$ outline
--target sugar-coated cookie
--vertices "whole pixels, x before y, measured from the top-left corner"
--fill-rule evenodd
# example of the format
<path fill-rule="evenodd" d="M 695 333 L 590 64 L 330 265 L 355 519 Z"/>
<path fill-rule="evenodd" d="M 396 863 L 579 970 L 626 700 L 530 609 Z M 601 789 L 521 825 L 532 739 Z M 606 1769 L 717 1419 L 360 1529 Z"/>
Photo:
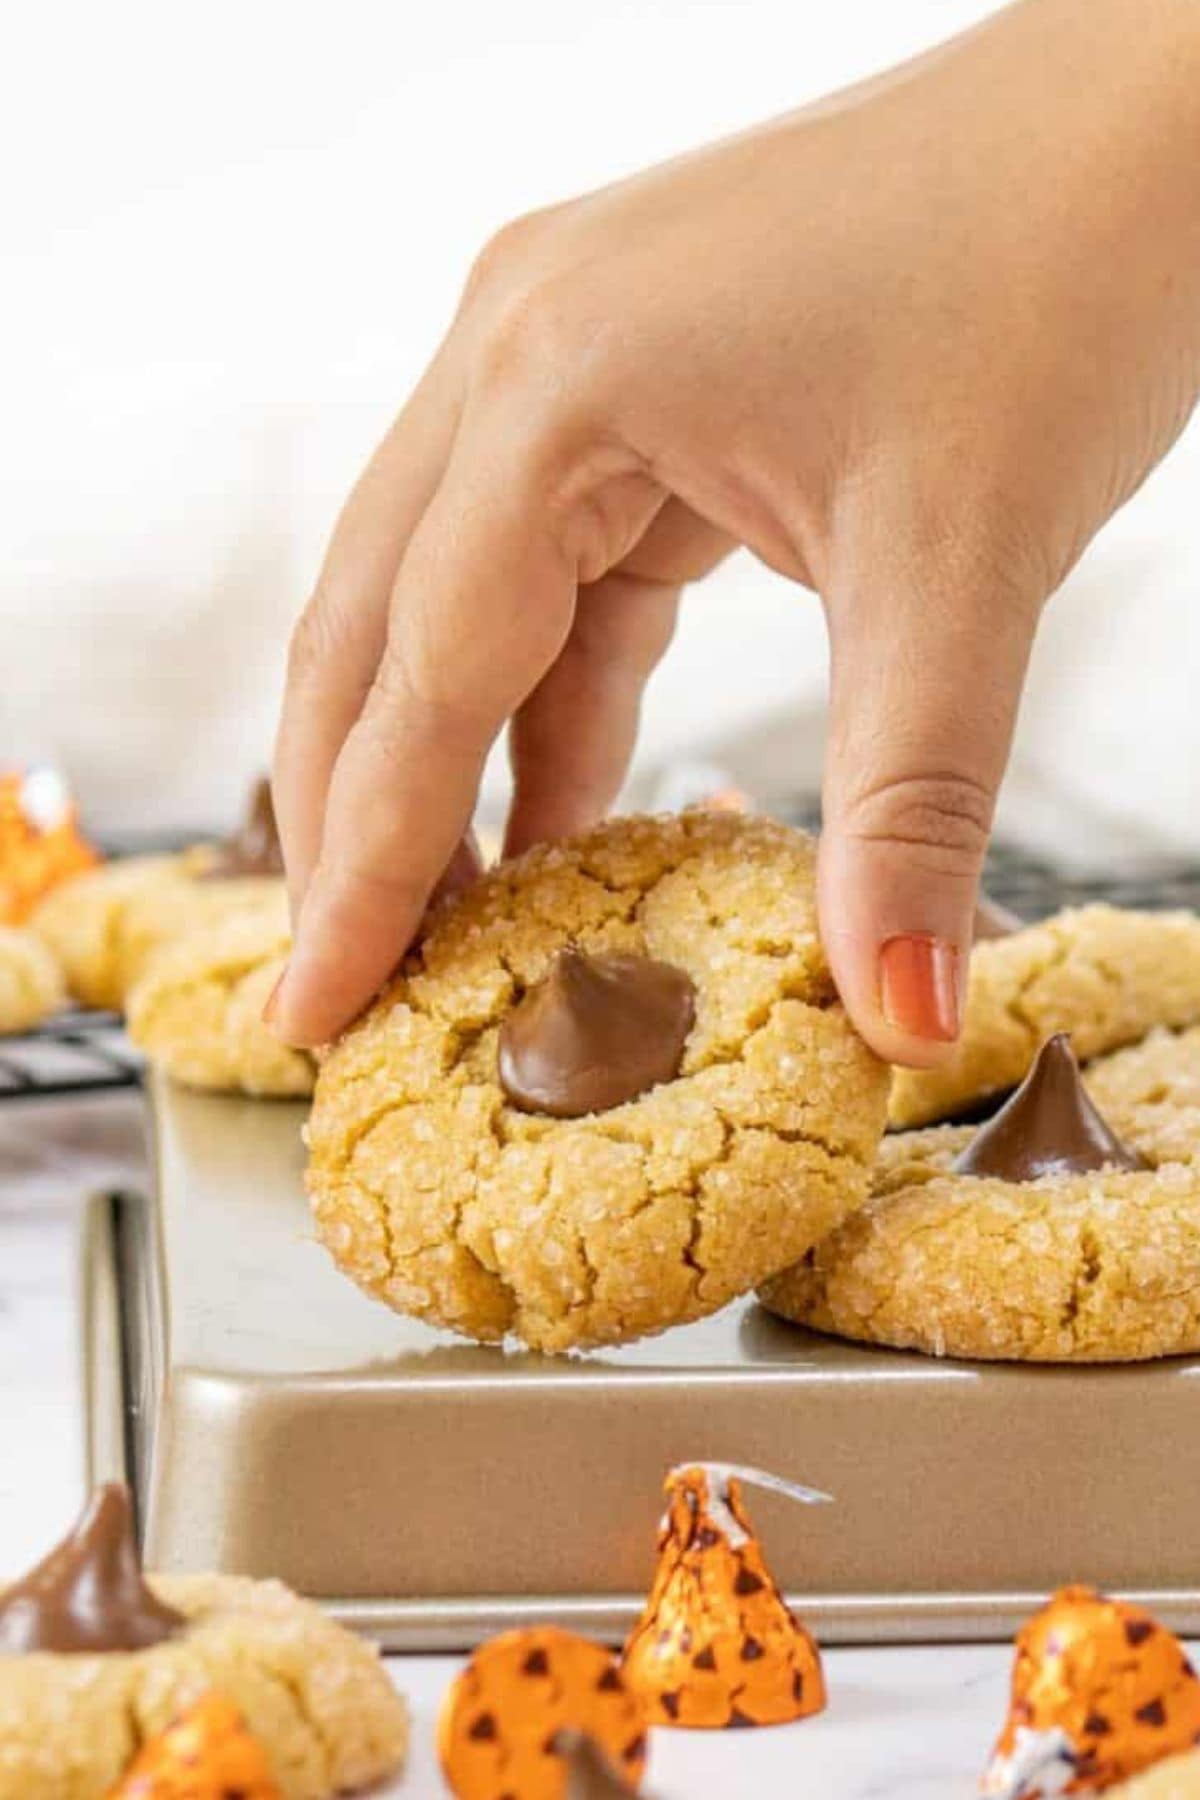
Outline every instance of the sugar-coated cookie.
<path fill-rule="evenodd" d="M 278 932 L 286 929 L 288 914 L 286 888 L 278 877 L 212 878 L 205 877 L 154 884 L 131 898 L 122 917 L 122 1007 L 128 1003 L 130 992 L 160 953 L 184 939 L 243 918 L 260 917 Z"/>
<path fill-rule="evenodd" d="M 58 957 L 72 992 L 84 1005 L 121 1011 L 131 989 L 160 949 L 182 938 L 248 914 L 262 914 L 284 928 L 287 912 L 281 851 L 268 782 L 261 778 L 252 788 L 246 813 L 233 835 L 223 843 L 199 844 L 179 854 L 117 859 L 60 886 L 35 911 L 31 923 Z"/>
<path fill-rule="evenodd" d="M 283 969 L 289 941 L 282 900 L 279 904 L 235 915 L 222 923 L 174 941 L 159 951 L 128 997 L 128 1030 L 153 1063 L 181 1084 L 201 1089 L 280 1097 L 306 1096 L 312 1089 L 315 1070 L 311 1056 L 283 1045 L 263 1021 L 263 1009 Z"/>
<path fill-rule="evenodd" d="M 42 1652 L 0 1658 L 0 1800 L 103 1800 L 141 1746 L 205 1691 L 216 1690 L 231 1698 L 267 1752 L 284 1800 L 319 1800 L 372 1783 L 401 1764 L 407 1744 L 407 1712 L 372 1648 L 280 1584 L 222 1575 L 151 1577 L 155 1591 L 190 1622 L 185 1635 L 146 1650 L 83 1655 Z"/>
<path fill-rule="evenodd" d="M 260 915 L 278 932 L 286 931 L 288 912 L 281 851 L 269 784 L 264 777 L 253 785 L 244 817 L 231 837 L 220 843 L 195 847 L 185 858 L 187 880 L 152 883 L 130 898 L 121 920 L 123 1000 L 160 950 L 187 937 L 251 915 Z"/>
<path fill-rule="evenodd" d="M 31 915 L 30 924 L 59 961 L 72 994 L 86 1006 L 118 1011 L 122 1005 L 132 959 L 125 942 L 125 913 L 138 898 L 161 885 L 191 884 L 187 857 L 158 855 L 118 859 L 83 873 L 55 888 Z"/>
<path fill-rule="evenodd" d="M 763 1286 L 760 1296 L 771 1310 L 789 1319 L 848 1338 L 966 1358 L 1071 1362 L 1139 1360 L 1200 1350 L 1200 1034 L 1163 1035 L 1090 1065 L 1084 1084 L 1112 1130 L 1149 1166 L 1142 1169 L 1103 1168 L 1016 1181 L 957 1172 L 954 1165 L 976 1140 L 976 1128 L 947 1126 L 891 1135 L 882 1144 L 871 1200 L 794 1268 Z"/>
<path fill-rule="evenodd" d="M 499 866 L 431 916 L 423 941 L 373 1007 L 323 1059 L 309 1131 L 309 1189 L 320 1235 L 344 1271 L 386 1304 L 486 1341 L 514 1335 L 543 1350 L 627 1340 L 711 1312 L 803 1253 L 861 1202 L 882 1124 L 888 1073 L 854 1032 L 837 1000 L 816 927 L 813 841 L 775 822 L 699 811 L 672 818 L 625 818 Z"/>
<path fill-rule="evenodd" d="M 60 1006 L 66 997 L 61 970 L 54 956 L 34 932 L 20 927 L 0 926 L 0 1035 L 18 1033 L 31 1029 Z"/>
<path fill-rule="evenodd" d="M 1200 1020 L 1200 919 L 1189 913 L 1147 913 L 1095 905 L 1065 912 L 1007 935 L 977 942 L 971 954 L 969 986 L 962 1035 L 949 1061 L 935 1070 L 896 1070 L 889 1107 L 889 1121 L 894 1128 L 908 1128 L 951 1118 L 1022 1081 L 1042 1040 L 1053 1032 L 1068 1031 L 1081 1062 L 1139 1040 L 1155 1027 L 1181 1027 Z"/>
<path fill-rule="evenodd" d="M 30 924 L 59 959 L 72 992 L 83 1005 L 121 1011 L 132 986 L 164 944 L 246 913 L 263 913 L 282 922 L 286 916 L 286 895 L 280 878 L 207 879 L 216 852 L 199 845 L 176 856 L 149 856 L 113 860 L 55 889 L 34 913 Z"/>
<path fill-rule="evenodd" d="M 323 1800 L 378 1780 L 398 1768 L 407 1748 L 408 1716 L 374 1649 L 279 1583 L 225 1575 L 145 1576 L 139 1565 L 129 1492 L 117 1483 L 98 1488 L 72 1531 L 26 1574 L 0 1590 L 0 1800 L 105 1800 L 145 1745 L 206 1695 L 223 1695 L 264 1751 L 283 1800 Z"/>
<path fill-rule="evenodd" d="M 1200 1026 L 1177 1032 L 1156 1030 L 1142 1042 L 1094 1061 L 1085 1072 L 1086 1087 L 1104 1114 L 1118 1123 L 1120 1132 L 1149 1140 L 1154 1146 L 1154 1160 L 1190 1162 L 1200 1156 Z"/>

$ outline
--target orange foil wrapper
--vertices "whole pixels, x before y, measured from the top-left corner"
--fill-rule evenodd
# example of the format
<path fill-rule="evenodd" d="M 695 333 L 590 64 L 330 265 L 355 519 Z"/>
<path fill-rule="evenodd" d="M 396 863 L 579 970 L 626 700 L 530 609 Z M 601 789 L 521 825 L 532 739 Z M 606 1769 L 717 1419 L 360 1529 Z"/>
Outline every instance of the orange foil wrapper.
<path fill-rule="evenodd" d="M 444 1777 L 458 1800 L 566 1800 L 571 1790 L 572 1732 L 591 1739 L 603 1753 L 603 1760 L 629 1793 L 637 1792 L 644 1772 L 647 1746 L 644 1717 L 610 1652 L 590 1640 L 548 1625 L 504 1633 L 479 1647 L 449 1689 L 439 1717 L 438 1746 Z"/>
<path fill-rule="evenodd" d="M 149 1740 L 111 1793 L 108 1800 L 230 1800 L 283 1800 L 263 1749 L 249 1731 L 237 1708 L 220 1693 L 206 1694 L 159 1735 Z"/>
<path fill-rule="evenodd" d="M 0 924 L 21 924 L 50 889 L 98 862 L 97 854 L 80 834 L 75 809 L 60 777 L 50 769 L 0 772 Z"/>
<path fill-rule="evenodd" d="M 982 1793 L 997 1800 L 1048 1800 L 1048 1796 L 1099 1793 L 1200 1741 L 1200 1684 L 1180 1641 L 1141 1607 L 1105 1598 L 1087 1587 L 1063 1588 L 1018 1632 L 1009 1713 L 982 1782 Z"/>
<path fill-rule="evenodd" d="M 825 1708 L 826 1692 L 818 1646 L 787 1606 L 769 1570 L 742 1504 L 740 1480 L 750 1480 L 807 1502 L 828 1498 L 755 1471 L 698 1463 L 672 1470 L 666 1479 L 667 1509 L 660 1531 L 658 1568 L 647 1605 L 625 1648 L 622 1667 L 628 1685 L 642 1703 L 650 1723 L 712 1729 L 778 1724 L 810 1716 Z"/>

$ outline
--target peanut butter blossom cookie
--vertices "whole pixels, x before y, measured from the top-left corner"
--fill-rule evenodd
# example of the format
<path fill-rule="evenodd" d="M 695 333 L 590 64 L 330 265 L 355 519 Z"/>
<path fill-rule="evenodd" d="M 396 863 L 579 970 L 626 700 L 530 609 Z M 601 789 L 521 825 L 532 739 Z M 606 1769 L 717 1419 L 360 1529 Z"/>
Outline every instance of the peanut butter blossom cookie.
<path fill-rule="evenodd" d="M 66 996 L 62 975 L 54 956 L 33 932 L 17 927 L 0 925 L 0 1035 L 28 1031 L 60 1006 Z"/>
<path fill-rule="evenodd" d="M 1200 1026 L 1176 1033 L 1164 1030 L 1153 1032 L 1141 1043 L 1097 1060 L 1086 1070 L 1085 1083 L 1095 1103 L 1110 1117 L 1120 1121 L 1121 1131 L 1153 1144 L 1154 1161 L 1190 1163 L 1200 1157 Z"/>
<path fill-rule="evenodd" d="M 373 1649 L 279 1584 L 217 1574 L 145 1578 L 139 1568 L 126 1489 L 111 1485 L 99 1490 L 76 1529 L 30 1573 L 0 1594 L 0 1800 L 104 1800 L 144 1747 L 207 1693 L 223 1694 L 263 1750 L 283 1800 L 320 1800 L 376 1782 L 399 1767 L 407 1748 L 407 1713 Z"/>
<path fill-rule="evenodd" d="M 85 1005 L 121 1011 L 131 989 L 161 947 L 187 934 L 260 909 L 282 921 L 286 913 L 281 856 L 268 784 L 263 780 L 253 788 L 245 819 L 226 843 L 197 845 L 177 855 L 125 857 L 97 867 L 54 889 L 33 914 L 31 924 L 60 961 L 72 993 Z"/>
<path fill-rule="evenodd" d="M 1148 1045 L 1094 1065 L 1085 1085 L 1064 1036 L 1047 1040 L 1023 1086 L 982 1128 L 944 1127 L 884 1139 L 871 1200 L 793 1269 L 762 1287 L 764 1304 L 783 1317 L 852 1339 L 969 1358 L 1070 1362 L 1139 1360 L 1200 1350 L 1200 1145 L 1195 1108 L 1185 1098 L 1178 1109 L 1161 1066 L 1169 1051 L 1194 1070 L 1183 1095 L 1195 1096 L 1196 1033 L 1157 1043 L 1158 1078 L 1150 1075 Z"/>
<path fill-rule="evenodd" d="M 180 1084 L 204 1090 L 241 1093 L 265 1097 L 302 1097 L 311 1093 L 315 1067 L 309 1054 L 286 1047 L 263 1021 L 263 1009 L 283 970 L 289 942 L 282 891 L 277 905 L 250 910 L 186 936 L 159 951 L 128 997 L 129 1034 L 154 1064 Z"/>
<path fill-rule="evenodd" d="M 962 1035 L 949 1061 L 933 1071 L 896 1070 L 888 1118 L 893 1128 L 908 1128 L 948 1119 L 1014 1087 L 1024 1078 L 1041 1043 L 1054 1032 L 1068 1032 L 1081 1062 L 1142 1039 L 1154 1027 L 1182 1027 L 1200 1020 L 1200 919 L 1189 913 L 1145 913 L 1097 905 L 1063 912 L 1036 925 L 978 939 L 971 953 L 969 986 Z"/>
<path fill-rule="evenodd" d="M 433 912 L 421 945 L 373 1007 L 322 1061 L 309 1131 L 309 1189 L 320 1235 L 346 1273 L 390 1306 L 487 1341 L 513 1334 L 547 1351 L 630 1339 L 711 1312 L 802 1254 L 862 1202 L 883 1119 L 888 1073 L 857 1036 L 838 1002 L 816 928 L 813 841 L 772 821 L 698 812 L 674 818 L 625 818 L 496 868 L 467 893 Z"/>

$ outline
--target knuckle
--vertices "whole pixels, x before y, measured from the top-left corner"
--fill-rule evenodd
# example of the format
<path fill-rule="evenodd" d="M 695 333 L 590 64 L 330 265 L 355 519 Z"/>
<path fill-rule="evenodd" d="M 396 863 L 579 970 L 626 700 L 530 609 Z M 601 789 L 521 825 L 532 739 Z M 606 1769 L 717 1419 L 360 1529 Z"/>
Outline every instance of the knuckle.
<path fill-rule="evenodd" d="M 412 777 L 411 750 L 414 741 L 435 746 L 439 755 L 469 755 L 475 753 L 487 725 L 462 696 L 433 673 L 426 679 L 419 678 L 409 659 L 389 648 L 381 661 L 363 724 L 375 735 L 383 755 L 397 764 L 402 774 Z"/>
<path fill-rule="evenodd" d="M 571 276 L 543 276 L 514 288 L 496 310 L 477 354 L 477 372 L 482 384 L 491 388 L 540 382 L 544 373 L 553 388 L 561 386 L 564 371 L 571 369 L 578 342 L 574 286 Z"/>
<path fill-rule="evenodd" d="M 534 211 L 506 222 L 486 241 L 475 257 L 468 274 L 463 295 L 463 306 L 468 306 L 512 283 L 527 262 L 535 245 L 543 238 L 546 213 Z"/>
<path fill-rule="evenodd" d="M 941 873 L 973 875 L 982 862 L 990 834 L 994 799 L 988 785 L 962 773 L 894 774 L 854 797 L 846 809 L 845 823 L 849 835 L 861 842 L 902 848 Z"/>
<path fill-rule="evenodd" d="M 288 649 L 287 673 L 289 685 L 307 685 L 320 676 L 344 649 L 347 637 L 346 624 L 342 610 L 325 588 L 318 586 L 304 608 L 293 630 Z"/>

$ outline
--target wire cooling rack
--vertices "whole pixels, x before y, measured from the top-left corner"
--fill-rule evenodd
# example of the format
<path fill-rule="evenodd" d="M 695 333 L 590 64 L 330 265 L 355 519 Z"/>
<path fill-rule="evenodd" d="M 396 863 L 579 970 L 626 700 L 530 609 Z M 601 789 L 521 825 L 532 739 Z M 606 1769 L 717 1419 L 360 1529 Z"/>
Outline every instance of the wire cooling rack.
<path fill-rule="evenodd" d="M 20 1036 L 0 1037 L 0 1101 L 83 1094 L 137 1086 L 144 1061 L 126 1037 L 118 1017 L 112 1014 L 78 1010 L 56 1014 L 33 1032 Z"/>
<path fill-rule="evenodd" d="M 992 849 L 985 865 L 984 886 L 989 895 L 1029 922 L 1063 908 L 1079 906 L 1098 901 L 1138 910 L 1200 910 L 1200 865 L 1167 861 L 1143 865 L 1115 876 L 1074 875 L 1001 843 Z"/>

